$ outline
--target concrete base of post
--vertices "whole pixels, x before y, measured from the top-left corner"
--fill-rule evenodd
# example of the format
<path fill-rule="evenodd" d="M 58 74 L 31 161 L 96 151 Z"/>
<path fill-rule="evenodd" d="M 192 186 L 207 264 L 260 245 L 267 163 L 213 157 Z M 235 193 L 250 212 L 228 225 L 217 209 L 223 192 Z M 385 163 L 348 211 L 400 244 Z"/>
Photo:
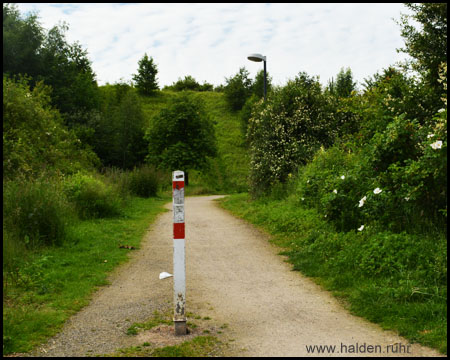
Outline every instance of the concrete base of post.
<path fill-rule="evenodd" d="M 186 321 L 174 321 L 175 333 L 175 335 L 179 336 L 186 335 L 187 333 Z"/>

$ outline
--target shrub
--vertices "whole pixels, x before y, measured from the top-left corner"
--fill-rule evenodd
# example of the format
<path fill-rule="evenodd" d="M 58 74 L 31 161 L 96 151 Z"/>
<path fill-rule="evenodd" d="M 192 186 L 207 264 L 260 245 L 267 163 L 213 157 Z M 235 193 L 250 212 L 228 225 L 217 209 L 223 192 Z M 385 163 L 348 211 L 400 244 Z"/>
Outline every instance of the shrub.
<path fill-rule="evenodd" d="M 291 81 L 284 87 L 274 91 L 266 102 L 257 103 L 253 108 L 252 116 L 249 121 L 247 137 L 250 143 L 251 162 L 250 167 L 250 188 L 254 197 L 268 192 L 271 186 L 278 182 L 285 183 L 290 175 L 296 172 L 297 168 L 312 159 L 313 155 L 321 146 L 329 147 L 336 137 L 337 131 L 334 125 L 335 120 L 333 104 L 330 100 L 330 96 L 322 93 L 320 83 L 302 72 L 295 80 Z"/>
<path fill-rule="evenodd" d="M 135 195 L 146 198 L 156 196 L 158 189 L 160 180 L 160 175 L 157 170 L 153 167 L 149 166 L 143 166 L 139 168 L 135 168 L 132 172 L 129 173 L 129 180 L 128 184 L 130 192 Z"/>
<path fill-rule="evenodd" d="M 64 189 L 70 201 L 74 204 L 78 214 L 82 219 L 97 218 L 113 216 L 121 214 L 121 201 L 119 191 L 97 179 L 92 176 L 78 172 L 66 180 L 64 184 Z"/>
<path fill-rule="evenodd" d="M 60 185 L 56 180 L 41 178 L 33 181 L 17 179 L 3 183 L 3 224 L 9 235 L 8 240 L 13 242 L 18 241 L 29 247 L 33 247 L 43 245 L 60 245 L 66 236 L 68 224 L 75 219 L 73 208 L 64 194 Z"/>
<path fill-rule="evenodd" d="M 363 220 L 363 214 L 359 208 L 359 200 L 364 197 L 372 186 L 372 180 L 367 174 L 366 168 L 363 164 L 364 158 L 359 154 L 346 151 L 344 146 L 335 145 L 326 151 L 318 151 L 312 161 L 307 165 L 303 167 L 299 170 L 296 192 L 297 201 L 306 206 L 312 207 L 318 210 L 322 215 L 326 219 L 334 224 L 338 230 L 347 231 L 355 229 L 361 225 Z"/>

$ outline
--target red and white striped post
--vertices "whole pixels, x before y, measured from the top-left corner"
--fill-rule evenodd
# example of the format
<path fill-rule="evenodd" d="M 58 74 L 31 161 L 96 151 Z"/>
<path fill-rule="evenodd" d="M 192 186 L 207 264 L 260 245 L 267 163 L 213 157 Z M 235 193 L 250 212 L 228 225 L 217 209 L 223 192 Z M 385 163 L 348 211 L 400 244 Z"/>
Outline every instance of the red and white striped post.
<path fill-rule="evenodd" d="M 174 297 L 174 313 L 175 335 L 186 335 L 187 331 L 186 326 L 186 319 L 185 308 L 186 298 L 185 294 L 186 286 L 185 261 L 185 227 L 184 204 L 184 171 L 173 171 L 173 243 L 174 249 L 173 253 Z"/>

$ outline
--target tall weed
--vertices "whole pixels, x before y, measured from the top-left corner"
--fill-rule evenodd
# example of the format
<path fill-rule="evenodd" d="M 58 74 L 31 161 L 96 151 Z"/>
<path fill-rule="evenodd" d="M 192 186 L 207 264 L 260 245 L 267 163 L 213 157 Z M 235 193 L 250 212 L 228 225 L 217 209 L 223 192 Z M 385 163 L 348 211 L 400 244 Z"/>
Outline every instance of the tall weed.
<path fill-rule="evenodd" d="M 60 245 L 66 236 L 68 226 L 75 218 L 72 206 L 68 201 L 62 190 L 61 185 L 57 180 L 50 178 L 49 179 L 41 178 L 34 180 L 25 180 L 17 178 L 13 181 L 8 181 L 3 183 L 3 222 L 4 228 L 8 233 L 8 241 L 17 241 L 24 244 L 28 247 L 44 245 Z M 8 248 L 14 248 L 14 245 L 8 245 Z"/>
<path fill-rule="evenodd" d="M 132 172 L 129 173 L 129 179 L 128 186 L 131 193 L 140 197 L 148 198 L 156 196 L 159 186 L 160 180 L 162 176 L 161 172 L 160 172 L 153 167 L 148 165 L 145 165 L 139 168 L 135 168 Z"/>

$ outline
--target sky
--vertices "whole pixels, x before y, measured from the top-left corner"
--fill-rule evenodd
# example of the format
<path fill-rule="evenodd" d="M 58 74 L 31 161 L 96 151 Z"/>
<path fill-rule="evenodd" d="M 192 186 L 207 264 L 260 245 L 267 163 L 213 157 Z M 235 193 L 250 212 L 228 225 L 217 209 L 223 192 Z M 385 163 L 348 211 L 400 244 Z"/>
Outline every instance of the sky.
<path fill-rule="evenodd" d="M 129 82 L 137 72 L 139 60 L 146 54 L 155 61 L 158 71 L 157 78 L 160 88 L 172 84 L 188 75 L 193 76 L 200 84 L 207 82 L 216 86 L 225 83 L 225 79 L 233 76 L 244 66 L 253 78 L 263 67 L 263 63 L 248 61 L 247 56 L 255 52 L 266 56 L 267 71 L 274 85 L 285 85 L 288 80 L 294 79 L 299 72 L 305 72 L 310 76 L 318 76 L 323 86 L 342 69 L 350 68 L 354 79 L 359 84 L 382 69 L 408 58 L 405 53 L 398 53 L 396 49 L 403 47 L 404 41 L 400 34 L 400 27 L 394 20 L 400 20 L 400 14 L 411 14 L 402 3 L 204 3 L 75 3 L 16 3 L 22 15 L 26 16 L 29 11 L 37 11 L 41 25 L 47 30 L 63 21 L 69 26 L 66 36 L 68 43 L 79 42 L 87 52 L 99 85 L 121 81 Z"/>

